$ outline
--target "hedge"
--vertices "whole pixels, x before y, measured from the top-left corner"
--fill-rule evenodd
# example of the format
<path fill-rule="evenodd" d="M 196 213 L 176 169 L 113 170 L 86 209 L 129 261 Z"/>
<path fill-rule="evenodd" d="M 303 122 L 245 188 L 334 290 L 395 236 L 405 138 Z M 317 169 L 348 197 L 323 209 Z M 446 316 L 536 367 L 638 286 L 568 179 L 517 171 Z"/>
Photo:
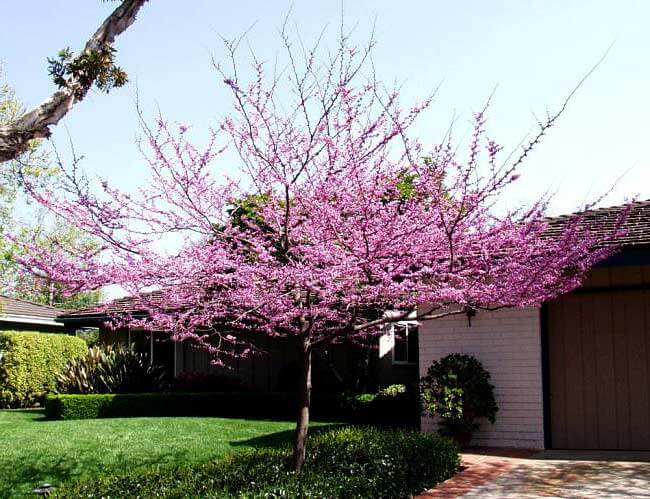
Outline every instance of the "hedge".
<path fill-rule="evenodd" d="M 201 416 L 276 419 L 292 419 L 296 416 L 297 399 L 295 394 L 282 392 L 212 392 L 188 393 L 176 392 L 133 394 L 94 394 L 76 395 L 51 394 L 46 397 L 45 404 L 46 416 L 51 419 L 85 419 L 114 417 Z M 317 395 L 312 398 L 312 417 L 323 420 L 386 426 L 407 427 L 418 427 L 417 400 L 413 401 L 410 395 L 403 394 L 393 397 L 367 394 L 358 396 Z"/>
<path fill-rule="evenodd" d="M 32 332 L 5 331 L 0 333 L 0 407 L 29 407 L 41 402 L 44 394 L 53 389 L 55 382 L 55 374 L 60 371 L 71 358 L 78 357 L 84 354 L 87 350 L 87 345 L 83 340 L 70 335 Z"/>
<path fill-rule="evenodd" d="M 286 393 L 224 392 L 216 393 L 187 393 L 165 392 L 163 393 L 117 394 L 89 394 L 79 395 L 49 394 L 45 400 L 45 413 L 49 419 L 84 419 L 113 417 L 178 416 L 212 416 L 252 418 L 295 418 L 295 399 Z"/>
<path fill-rule="evenodd" d="M 322 498 L 362 498 L 375 497 L 392 498 L 411 497 L 454 475 L 459 467 L 458 447 L 451 441 L 410 430 L 386 430 L 347 427 L 313 434 L 308 441 L 307 461 L 301 475 L 291 472 L 291 449 L 287 446 L 274 449 L 268 448 L 245 451 L 206 464 L 171 468 L 165 467 L 127 474 L 101 477 L 91 480 L 68 484 L 54 492 L 57 497 L 91 498 L 120 497 L 198 497 L 221 498 L 245 497 L 290 498 L 299 497 Z"/>

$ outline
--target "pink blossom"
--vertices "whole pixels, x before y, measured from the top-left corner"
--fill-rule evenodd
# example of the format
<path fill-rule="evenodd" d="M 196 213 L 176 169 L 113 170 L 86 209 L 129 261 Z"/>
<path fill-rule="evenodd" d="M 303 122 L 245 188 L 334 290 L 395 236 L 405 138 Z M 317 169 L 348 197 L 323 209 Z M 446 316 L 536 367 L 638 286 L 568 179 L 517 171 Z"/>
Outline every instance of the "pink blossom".
<path fill-rule="evenodd" d="M 459 154 L 451 140 L 426 150 L 410 131 L 415 119 L 429 106 L 430 98 L 403 111 L 397 90 L 382 95 L 379 84 L 355 84 L 359 53 L 341 50 L 335 71 L 313 69 L 294 84 L 293 102 L 279 95 L 276 79 L 267 79 L 261 64 L 255 66 L 255 78 L 248 86 L 229 75 L 223 81 L 233 94 L 233 110 L 202 148 L 186 137 L 187 124 L 173 130 L 161 116 L 152 131 L 145 127 L 144 163 L 150 171 L 149 180 L 134 196 L 103 182 L 97 190 L 69 172 L 58 191 L 28 186 L 34 199 L 71 224 L 102 242 L 100 250 L 72 253 L 62 247 L 46 253 L 36 245 L 24 244 L 24 271 L 45 275 L 72 292 L 118 284 L 140 300 L 148 317 L 112 317 L 111 327 L 132 326 L 167 332 L 174 340 L 194 342 L 220 363 L 227 357 L 257 354 L 259 336 L 306 338 L 310 348 L 349 340 L 365 341 L 382 331 L 385 309 L 409 311 L 421 304 L 422 319 L 444 315 L 451 305 L 461 304 L 479 308 L 537 305 L 579 285 L 589 267 L 610 252 L 595 248 L 599 241 L 579 219 L 553 238 L 547 237 L 543 199 L 509 213 L 497 214 L 491 208 L 519 174 L 495 161 L 501 147 L 485 137 L 485 113 L 477 113 L 467 155 Z M 239 154 L 241 170 L 237 182 L 225 177 L 233 165 L 221 158 L 226 143 Z M 159 237 L 175 233 L 182 246 L 172 254 L 160 250 Z"/>

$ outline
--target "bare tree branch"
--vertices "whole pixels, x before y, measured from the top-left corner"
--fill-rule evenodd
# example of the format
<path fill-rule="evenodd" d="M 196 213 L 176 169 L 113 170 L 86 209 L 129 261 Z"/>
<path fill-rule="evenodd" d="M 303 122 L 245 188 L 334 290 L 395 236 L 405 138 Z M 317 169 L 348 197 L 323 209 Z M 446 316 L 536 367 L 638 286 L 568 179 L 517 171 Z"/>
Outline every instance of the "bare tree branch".
<path fill-rule="evenodd" d="M 57 124 L 72 108 L 75 104 L 83 99 L 94 82 L 90 81 L 82 83 L 74 78 L 67 87 L 57 91 L 49 98 L 38 106 L 21 116 L 13 122 L 0 128 L 0 162 L 5 162 L 16 158 L 27 149 L 30 140 L 49 137 L 51 133 L 49 127 Z M 147 0 L 124 0 L 105 20 L 85 45 L 84 51 L 93 52 L 113 43 L 117 36 L 124 32 L 135 20 L 138 12 Z"/>
<path fill-rule="evenodd" d="M 521 153 L 511 165 L 506 167 L 513 155 L 514 151 L 507 157 L 502 167 L 505 172 L 502 176 L 503 179 L 508 178 L 524 161 L 530 152 L 535 148 L 545 135 L 547 131 L 551 128 L 565 111 L 575 95 L 583 85 L 605 60 L 615 43 L 612 43 L 598 60 L 584 75 L 569 93 L 558 110 L 553 113 L 547 111 L 547 116 L 546 121 L 542 121 L 536 117 L 537 123 L 539 128 L 537 134 L 522 147 Z"/>

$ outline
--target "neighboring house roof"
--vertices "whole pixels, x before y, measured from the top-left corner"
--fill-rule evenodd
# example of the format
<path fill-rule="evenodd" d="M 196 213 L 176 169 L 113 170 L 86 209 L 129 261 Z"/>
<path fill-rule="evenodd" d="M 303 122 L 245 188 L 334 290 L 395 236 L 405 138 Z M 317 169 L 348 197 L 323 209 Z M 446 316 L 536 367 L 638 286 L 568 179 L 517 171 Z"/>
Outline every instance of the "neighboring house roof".
<path fill-rule="evenodd" d="M 581 217 L 589 226 L 591 231 L 605 238 L 609 238 L 617 228 L 624 234 L 614 241 L 608 240 L 605 245 L 619 245 L 628 247 L 650 245 L 650 200 L 646 200 L 617 206 L 595 209 L 546 219 L 549 225 L 548 235 L 559 234 L 567 224 Z M 63 322 L 73 320 L 105 320 L 107 316 L 119 314 L 140 314 L 145 315 L 149 304 L 156 304 L 161 294 L 152 292 L 147 295 L 147 305 L 141 298 L 129 297 L 120 298 L 106 304 L 67 312 L 58 315 L 58 320 Z"/>
<path fill-rule="evenodd" d="M 644 200 L 611 207 L 600 208 L 572 214 L 549 218 L 549 234 L 557 234 L 570 222 L 582 218 L 592 232 L 603 238 L 610 238 L 619 223 L 622 235 L 614 240 L 609 239 L 604 245 L 617 245 L 629 247 L 650 245 L 650 200 Z"/>
<path fill-rule="evenodd" d="M 155 304 L 160 298 L 160 293 L 155 292 L 147 293 L 147 299 L 146 301 L 138 297 L 125 297 L 116 299 L 108 303 L 91 307 L 66 312 L 58 314 L 57 320 L 62 321 L 78 319 L 92 319 L 94 318 L 104 320 L 107 316 L 121 314 L 146 314 L 150 304 Z"/>
<path fill-rule="evenodd" d="M 11 297 L 0 295 L 0 321 L 5 322 L 29 324 L 37 324 L 62 327 L 61 323 L 55 322 L 55 318 L 62 312 L 62 310 L 49 306 Z"/>

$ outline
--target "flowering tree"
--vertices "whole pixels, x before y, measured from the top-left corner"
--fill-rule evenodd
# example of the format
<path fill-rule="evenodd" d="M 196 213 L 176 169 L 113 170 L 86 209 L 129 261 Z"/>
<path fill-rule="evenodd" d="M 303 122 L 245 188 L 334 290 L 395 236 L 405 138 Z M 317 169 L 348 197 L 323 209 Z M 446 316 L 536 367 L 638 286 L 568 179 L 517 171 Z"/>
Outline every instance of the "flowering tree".
<path fill-rule="evenodd" d="M 78 246 L 92 243 L 72 227 L 46 223 L 38 213 L 32 213 L 24 203 L 25 197 L 22 192 L 20 179 L 26 179 L 31 187 L 37 183 L 43 185 L 51 180 L 57 169 L 50 169 L 48 154 L 40 141 L 34 140 L 29 142 L 27 150 L 17 158 L 0 167 L 0 234 L 11 232 L 20 240 L 38 240 L 39 246 L 47 247 L 48 236 L 55 235 L 58 246 Z M 8 239 L 0 236 L 0 293 L 64 308 L 77 308 L 83 305 L 93 305 L 99 301 L 100 291 L 95 291 L 74 296 L 63 297 L 57 294 L 57 284 L 32 274 L 21 272 L 21 266 L 16 261 L 22 245 L 13 243 Z M 24 113 L 23 105 L 16 96 L 14 89 L 6 82 L 0 81 L 0 127 L 12 122 Z M 4 76 L 0 65 L 0 79 Z"/>
<path fill-rule="evenodd" d="M 130 193 L 103 182 L 96 188 L 73 168 L 65 171 L 58 190 L 31 189 L 34 197 L 65 220 L 103 242 L 100 249 L 79 252 L 61 251 L 40 252 L 37 245 L 26 245 L 25 270 L 45 274 L 74 293 L 117 283 L 136 296 L 149 311 L 147 319 L 116 317 L 112 323 L 168 332 L 174 341 L 190 341 L 208 351 L 217 364 L 229 357 L 255 354 L 258 337 L 297 338 L 302 361 L 299 404 L 293 463 L 298 472 L 304 464 L 311 391 L 311 357 L 314 350 L 330 344 L 365 339 L 380 332 L 382 326 L 417 310 L 418 320 L 428 320 L 477 309 L 535 305 L 578 286 L 584 274 L 607 250 L 593 250 L 596 240 L 578 219 L 547 237 L 543 198 L 527 207 L 499 214 L 493 207 L 509 184 L 517 179 L 517 167 L 539 138 L 534 138 L 517 161 L 500 163 L 498 145 L 484 137 L 484 114 L 478 112 L 467 156 L 457 153 L 450 140 L 427 150 L 410 136 L 409 128 L 430 100 L 407 109 L 401 108 L 396 90 L 385 92 L 376 80 L 361 75 L 373 44 L 360 51 L 349 48 L 346 38 L 324 65 L 316 63 L 315 51 L 294 51 L 288 38 L 283 37 L 289 58 L 286 71 L 267 75 L 264 64 L 254 60 L 255 78 L 247 84 L 238 77 L 235 43 L 227 45 L 234 65 L 229 69 L 217 67 L 234 99 L 234 109 L 203 149 L 192 144 L 187 125 L 173 125 L 160 118 L 152 129 L 143 124 L 147 141 L 143 151 L 151 173 L 149 185 Z M 226 177 L 221 137 L 239 154 L 242 169 L 236 178 Z M 159 239 L 177 233 L 178 251 L 161 251 Z M 540 135 L 555 121 L 554 116 L 541 128 Z"/>

